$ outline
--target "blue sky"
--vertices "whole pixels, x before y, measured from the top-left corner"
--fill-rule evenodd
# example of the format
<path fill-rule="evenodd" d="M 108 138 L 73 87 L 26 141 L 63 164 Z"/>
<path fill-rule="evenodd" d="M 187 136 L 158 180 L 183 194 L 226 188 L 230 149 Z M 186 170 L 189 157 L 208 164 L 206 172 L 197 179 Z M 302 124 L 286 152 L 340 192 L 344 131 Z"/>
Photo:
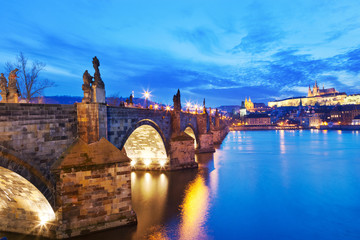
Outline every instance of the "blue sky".
<path fill-rule="evenodd" d="M 0 16 L 0 66 L 7 61 L 14 61 L 17 54 L 21 51 L 30 58 L 45 62 L 47 66 L 41 77 L 56 81 L 57 87 L 46 90 L 45 95 L 64 95 L 81 96 L 82 74 L 87 69 L 93 75 L 92 57 L 97 56 L 101 62 L 100 71 L 106 87 L 107 96 L 116 95 L 127 97 L 133 90 L 137 98 L 144 89 L 152 90 L 152 100 L 168 104 L 172 102 L 172 95 L 180 88 L 183 102 L 188 100 L 201 103 L 204 96 L 209 106 L 240 104 L 249 95 L 254 102 L 262 102 L 294 96 L 306 95 L 308 86 L 317 80 L 319 84 L 352 94 L 360 92 L 360 1 L 299 0 L 219 1 L 183 1 L 112 1 L 108 0 L 17 1 L 2 1 L 2 10 Z"/>

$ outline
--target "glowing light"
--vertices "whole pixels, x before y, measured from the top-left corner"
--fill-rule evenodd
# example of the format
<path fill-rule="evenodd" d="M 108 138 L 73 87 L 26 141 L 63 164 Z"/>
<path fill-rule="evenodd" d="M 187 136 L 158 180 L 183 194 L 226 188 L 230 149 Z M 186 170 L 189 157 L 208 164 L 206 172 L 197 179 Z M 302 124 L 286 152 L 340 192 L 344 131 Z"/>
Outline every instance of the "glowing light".
<path fill-rule="evenodd" d="M 143 92 L 143 95 L 145 98 L 146 99 L 150 98 L 151 92 L 147 91 Z"/>
<path fill-rule="evenodd" d="M 166 106 L 166 111 L 169 111 L 170 110 L 170 106 Z"/>
<path fill-rule="evenodd" d="M 164 167 L 166 163 L 166 161 L 165 160 L 161 160 L 159 163 L 161 167 Z"/>
<path fill-rule="evenodd" d="M 144 159 L 144 163 L 147 168 L 151 163 L 151 160 L 150 159 L 146 159 L 145 161 Z"/>
<path fill-rule="evenodd" d="M 136 161 L 134 160 L 133 159 L 130 163 L 131 167 L 134 167 L 136 165 Z"/>
<path fill-rule="evenodd" d="M 191 103 L 189 102 L 186 103 L 187 108 L 190 108 L 191 107 Z"/>
<path fill-rule="evenodd" d="M 159 107 L 157 104 L 156 104 L 154 107 L 156 111 Z"/>
<path fill-rule="evenodd" d="M 194 106 L 195 110 L 199 109 L 198 108 L 198 105 L 196 103 Z"/>

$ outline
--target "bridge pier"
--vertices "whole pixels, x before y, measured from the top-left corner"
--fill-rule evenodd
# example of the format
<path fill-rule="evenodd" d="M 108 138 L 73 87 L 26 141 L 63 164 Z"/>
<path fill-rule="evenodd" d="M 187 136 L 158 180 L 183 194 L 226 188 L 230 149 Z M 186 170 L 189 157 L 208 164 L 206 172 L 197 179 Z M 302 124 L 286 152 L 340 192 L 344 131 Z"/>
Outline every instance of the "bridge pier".
<path fill-rule="evenodd" d="M 173 98 L 174 105 L 174 109 L 171 115 L 171 126 L 172 132 L 170 142 L 170 149 L 169 153 L 170 157 L 170 170 L 175 170 L 189 168 L 197 168 L 198 165 L 195 161 L 195 156 L 194 139 L 190 136 L 184 132 L 181 132 L 181 108 L 180 91 L 178 90 L 177 94 Z"/>
<path fill-rule="evenodd" d="M 213 134 L 208 127 L 208 117 L 206 112 L 203 113 L 196 116 L 197 123 L 199 136 L 199 148 L 197 149 L 197 153 L 208 153 L 215 152 L 215 150 L 213 140 Z"/>
<path fill-rule="evenodd" d="M 118 149 L 105 139 L 103 138 L 99 141 L 89 144 L 79 139 L 64 153 L 54 165 L 52 170 L 57 180 L 56 189 L 56 197 L 58 209 L 56 213 L 58 225 L 56 231 L 56 238 L 66 238 L 85 234 L 97 231 L 121 226 L 129 224 L 136 223 L 136 215 L 132 208 L 131 198 L 130 165 L 130 160 Z"/>

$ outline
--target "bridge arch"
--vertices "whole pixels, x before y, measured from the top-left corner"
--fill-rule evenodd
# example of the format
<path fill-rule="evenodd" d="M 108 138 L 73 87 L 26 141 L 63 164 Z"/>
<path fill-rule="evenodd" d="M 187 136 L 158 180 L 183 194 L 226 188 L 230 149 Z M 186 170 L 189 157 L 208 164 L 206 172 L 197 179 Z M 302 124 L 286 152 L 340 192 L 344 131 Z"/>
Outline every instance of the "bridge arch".
<path fill-rule="evenodd" d="M 135 124 L 134 127 L 129 130 L 126 137 L 124 140 L 123 148 L 128 156 L 131 160 L 131 165 L 133 169 L 142 170 L 152 168 L 150 169 L 165 168 L 169 166 L 169 160 L 167 146 L 165 137 L 158 125 L 154 121 L 147 119 L 143 119 Z"/>
<path fill-rule="evenodd" d="M 43 174 L 38 170 L 30 165 L 30 164 L 19 158 L 15 152 L 4 147 L 0 145 L 0 167 L 4 168 L 17 174 L 28 181 L 31 184 L 44 196 L 54 211 L 56 211 L 55 198 L 55 193 L 54 195 L 55 188 L 51 182 L 43 176 Z"/>
<path fill-rule="evenodd" d="M 190 136 L 194 139 L 194 147 L 196 150 L 199 146 L 199 139 L 194 128 L 191 124 L 188 124 L 183 131 L 184 132 Z"/>
<path fill-rule="evenodd" d="M 26 234 L 51 236 L 50 227 L 56 220 L 56 215 L 51 205 L 45 197 L 33 184 L 23 177 L 13 171 L 3 167 L 0 167 L 0 231 L 6 231 Z"/>

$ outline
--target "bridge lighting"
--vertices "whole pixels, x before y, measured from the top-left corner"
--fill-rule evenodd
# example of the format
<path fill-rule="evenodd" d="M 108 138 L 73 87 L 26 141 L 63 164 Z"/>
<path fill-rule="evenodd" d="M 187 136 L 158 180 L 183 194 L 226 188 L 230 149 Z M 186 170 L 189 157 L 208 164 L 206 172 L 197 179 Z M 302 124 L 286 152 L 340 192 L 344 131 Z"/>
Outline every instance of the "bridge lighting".
<path fill-rule="evenodd" d="M 156 110 L 160 107 L 156 104 L 155 106 L 154 106 L 155 111 Z"/>
<path fill-rule="evenodd" d="M 150 159 L 146 159 L 145 161 L 144 159 L 144 163 L 147 168 L 151 163 L 151 160 Z"/>
<path fill-rule="evenodd" d="M 170 106 L 166 106 L 166 111 L 170 111 Z"/>
<path fill-rule="evenodd" d="M 148 91 L 144 91 L 143 94 L 144 99 L 145 97 L 146 107 L 147 109 L 148 107 L 148 99 L 150 98 L 151 94 L 152 93 Z"/>
<path fill-rule="evenodd" d="M 130 163 L 131 167 L 134 167 L 136 165 L 136 161 L 132 160 Z"/>
<path fill-rule="evenodd" d="M 186 103 L 187 111 L 188 113 L 190 111 L 191 103 L 189 102 Z"/>
<path fill-rule="evenodd" d="M 166 163 L 166 160 L 162 160 L 159 162 L 161 167 L 164 167 Z"/>

